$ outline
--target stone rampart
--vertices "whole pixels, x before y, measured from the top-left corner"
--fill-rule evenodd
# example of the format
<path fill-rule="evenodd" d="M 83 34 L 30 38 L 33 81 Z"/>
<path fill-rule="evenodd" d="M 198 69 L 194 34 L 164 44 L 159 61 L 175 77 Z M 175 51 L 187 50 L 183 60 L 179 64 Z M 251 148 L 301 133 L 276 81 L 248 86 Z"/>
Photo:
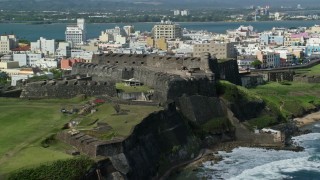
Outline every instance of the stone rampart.
<path fill-rule="evenodd" d="M 304 76 L 294 76 L 293 79 L 293 81 L 297 82 L 312 83 L 320 83 L 320 76 L 310 76 L 312 77 Z"/>
<path fill-rule="evenodd" d="M 179 98 L 178 105 L 180 111 L 186 119 L 197 124 L 203 124 L 214 118 L 221 117 L 225 117 L 227 114 L 227 109 L 222 106 L 220 101 L 219 98 L 215 97 L 211 97 L 195 95 L 193 96 L 183 96 Z"/>
<path fill-rule="evenodd" d="M 216 96 L 215 89 L 215 84 L 214 77 L 207 76 L 207 74 L 200 75 L 199 77 L 187 77 L 183 78 L 178 75 L 159 72 L 154 71 L 146 68 L 141 67 L 135 69 L 134 73 L 134 77 L 142 82 L 146 85 L 154 88 L 154 92 L 153 99 L 160 102 L 165 102 L 170 99 L 175 100 L 184 94 L 187 95 L 194 95 L 196 94 L 208 96 Z"/>
<path fill-rule="evenodd" d="M 97 60 L 92 61 L 101 64 L 94 64 L 76 63 L 72 69 L 72 74 L 85 74 L 93 77 L 95 81 L 112 80 L 117 82 L 121 82 L 124 79 L 136 78 L 146 85 L 155 89 L 154 100 L 164 102 L 170 99 L 173 100 L 185 94 L 188 95 L 193 95 L 197 94 L 207 96 L 215 96 L 215 87 L 214 83 L 216 79 L 222 79 L 227 80 L 235 84 L 241 85 L 241 79 L 238 70 L 237 62 L 233 60 L 218 63 L 216 58 L 212 57 L 208 53 L 204 53 L 201 58 L 183 57 L 172 57 L 162 56 L 140 55 L 108 54 L 95 55 Z M 127 63 L 139 60 L 144 61 L 138 66 L 133 66 L 133 63 Z M 118 63 L 111 63 L 111 61 L 118 61 Z"/>
<path fill-rule="evenodd" d="M 237 62 L 236 60 L 228 60 L 230 61 L 219 62 L 218 64 L 218 68 L 215 68 L 213 72 L 217 75 L 217 79 L 227 80 L 228 81 L 237 85 L 241 85 L 241 78 L 240 76 L 238 67 Z"/>
<path fill-rule="evenodd" d="M 147 66 L 150 67 L 162 69 L 173 69 L 180 70 L 185 68 L 188 69 L 196 68 L 200 68 L 201 60 L 200 58 L 192 57 L 180 57 L 154 56 L 149 56 L 147 59 Z"/>
<path fill-rule="evenodd" d="M 208 61 L 215 61 L 216 59 L 215 57 L 211 57 L 209 53 L 204 53 L 201 58 L 193 57 L 184 57 L 162 56 L 147 55 L 125 54 L 104 54 L 94 55 L 93 58 L 92 63 L 95 64 L 111 66 L 128 67 L 137 67 L 142 66 L 155 68 L 166 69 L 180 70 L 181 69 L 194 69 L 198 68 L 202 70 L 206 70 L 212 68 L 206 66 L 209 66 Z"/>
<path fill-rule="evenodd" d="M 112 156 L 118 154 L 122 152 L 122 144 L 121 146 L 122 141 L 121 140 L 117 141 L 103 141 L 93 137 L 80 132 L 76 133 L 71 133 L 67 130 L 63 131 L 62 131 L 57 134 L 57 138 L 62 141 L 75 147 L 80 151 L 92 157 L 103 156 Z"/>
<path fill-rule="evenodd" d="M 72 75 L 78 74 L 83 75 L 93 76 L 93 79 L 102 81 L 107 80 L 120 81 L 124 79 L 129 79 L 133 77 L 134 68 L 132 67 L 120 67 L 113 65 L 108 65 L 81 63 L 77 63 L 73 66 L 72 71 Z"/>
<path fill-rule="evenodd" d="M 146 63 L 147 59 L 147 55 L 135 54 L 119 54 L 113 53 L 115 54 L 109 53 L 105 54 L 102 54 L 94 55 L 92 61 L 92 63 L 97 64 L 108 65 L 127 66 L 144 66 Z"/>
<path fill-rule="evenodd" d="M 71 98 L 81 94 L 84 94 L 88 96 L 102 95 L 106 94 L 110 96 L 116 96 L 116 92 L 115 83 L 104 81 L 106 82 L 98 81 L 100 82 L 94 81 L 83 81 L 74 79 L 76 80 L 58 81 L 45 81 L 30 83 L 28 83 L 24 86 L 20 97 L 23 98 Z"/>
<path fill-rule="evenodd" d="M 294 73 L 295 75 L 294 71 L 280 71 L 278 72 L 270 72 L 268 73 L 268 77 L 269 81 L 279 82 L 286 81 L 293 81 Z"/>

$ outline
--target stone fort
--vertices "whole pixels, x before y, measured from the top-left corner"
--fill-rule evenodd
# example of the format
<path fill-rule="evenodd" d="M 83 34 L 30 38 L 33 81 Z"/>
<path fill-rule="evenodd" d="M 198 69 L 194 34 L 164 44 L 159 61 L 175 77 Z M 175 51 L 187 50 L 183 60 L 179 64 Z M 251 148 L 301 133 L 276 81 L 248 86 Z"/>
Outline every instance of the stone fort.
<path fill-rule="evenodd" d="M 124 54 L 102 54 L 94 55 L 91 63 L 75 63 L 72 69 L 72 75 L 83 75 L 92 76 L 93 80 L 98 81 L 107 81 L 120 82 L 125 79 L 129 79 L 134 78 L 146 85 L 154 88 L 153 100 L 164 103 L 168 100 L 173 100 L 184 95 L 194 95 L 215 96 L 215 83 L 217 79 L 227 80 L 235 84 L 241 85 L 241 80 L 238 71 L 238 67 L 236 61 L 232 60 L 223 62 L 219 62 L 215 57 L 213 57 L 208 53 L 204 53 L 201 58 L 189 57 L 180 57 L 160 56 L 146 55 Z"/>

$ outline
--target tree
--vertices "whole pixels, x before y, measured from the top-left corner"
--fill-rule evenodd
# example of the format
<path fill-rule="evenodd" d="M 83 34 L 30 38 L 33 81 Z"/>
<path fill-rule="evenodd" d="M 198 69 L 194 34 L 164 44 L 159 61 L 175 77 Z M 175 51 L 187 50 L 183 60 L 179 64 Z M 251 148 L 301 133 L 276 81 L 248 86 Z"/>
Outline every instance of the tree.
<path fill-rule="evenodd" d="M 256 60 L 250 64 L 252 65 L 252 66 L 257 69 L 260 69 L 261 67 L 262 62 L 258 60 Z"/>
<path fill-rule="evenodd" d="M 2 85 L 7 83 L 8 82 L 8 78 L 9 78 L 8 74 L 4 72 L 0 72 L 0 86 L 2 83 Z"/>

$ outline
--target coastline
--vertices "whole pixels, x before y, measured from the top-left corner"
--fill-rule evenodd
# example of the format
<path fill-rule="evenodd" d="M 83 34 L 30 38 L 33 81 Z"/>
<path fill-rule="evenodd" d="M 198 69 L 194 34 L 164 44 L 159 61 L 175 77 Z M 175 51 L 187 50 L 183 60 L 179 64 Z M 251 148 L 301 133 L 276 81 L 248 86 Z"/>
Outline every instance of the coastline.
<path fill-rule="evenodd" d="M 206 149 L 206 153 L 202 153 L 200 152 L 198 157 L 170 168 L 166 173 L 166 178 L 169 177 L 169 178 L 179 174 L 182 170 L 188 169 L 192 171 L 196 171 L 201 167 L 204 162 L 211 161 L 213 165 L 214 164 L 218 163 L 219 161 L 223 160 L 221 156 L 217 153 L 220 151 L 230 152 L 234 149 L 240 147 L 264 148 L 268 149 L 281 150 L 298 151 L 302 151 L 303 149 L 302 147 L 296 146 L 289 146 L 281 147 L 273 146 L 267 147 L 262 145 L 249 143 L 247 142 L 240 141 L 234 140 L 236 141 L 223 142 L 216 145 L 212 147 L 210 147 Z M 320 122 L 320 111 L 316 111 L 305 115 L 305 116 L 298 118 L 294 118 L 294 121 L 298 128 L 301 130 L 307 126 Z M 305 131 L 308 132 L 309 134 L 309 131 Z"/>
<path fill-rule="evenodd" d="M 302 128 L 303 127 L 317 122 L 320 121 L 320 111 L 316 111 L 318 112 L 314 112 L 306 115 L 300 118 L 295 118 L 293 119 L 296 124 L 299 128 Z"/>

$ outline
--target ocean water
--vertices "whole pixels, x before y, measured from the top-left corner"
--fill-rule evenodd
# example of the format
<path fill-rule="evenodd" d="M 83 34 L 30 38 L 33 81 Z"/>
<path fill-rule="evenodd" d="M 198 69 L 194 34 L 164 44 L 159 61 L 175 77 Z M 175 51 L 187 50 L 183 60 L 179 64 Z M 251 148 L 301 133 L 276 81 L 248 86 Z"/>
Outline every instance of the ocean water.
<path fill-rule="evenodd" d="M 259 22 L 199 22 L 179 23 L 182 28 L 186 28 L 192 30 L 206 30 L 210 32 L 221 33 L 225 33 L 229 29 L 233 29 L 237 28 L 241 25 L 252 25 L 258 32 L 271 29 L 274 27 L 284 27 L 288 28 L 293 27 L 308 27 L 312 26 L 316 24 L 320 24 L 320 20 L 314 20 L 310 21 L 281 21 Z M 67 24 L 63 23 L 44 24 L 32 25 L 34 24 L 12 23 L 0 23 L 0 34 L 15 34 L 21 39 L 26 39 L 32 41 L 39 39 L 39 37 L 44 37 L 48 39 L 56 39 L 63 40 L 65 37 L 64 33 Z M 106 29 L 114 28 L 116 25 L 121 27 L 129 24 L 119 23 L 102 23 L 100 24 L 87 24 L 87 36 L 89 39 L 96 38 Z M 151 30 L 155 23 L 132 23 L 129 25 L 134 25 L 136 30 L 143 31 L 151 31 Z"/>
<path fill-rule="evenodd" d="M 242 180 L 255 180 L 259 179 L 268 180 L 292 179 L 293 180 L 302 180 L 306 179 L 311 180 L 320 180 L 320 122 L 309 127 L 312 131 L 312 133 L 299 136 L 293 138 L 293 142 L 305 148 L 305 150 L 301 152 L 268 150 L 265 149 L 240 147 L 235 149 L 230 153 L 224 152 L 218 152 L 224 159 L 215 165 L 210 162 L 205 162 L 200 170 L 187 175 L 191 179 L 219 179 Z M 181 179 L 182 177 L 176 178 Z"/>

